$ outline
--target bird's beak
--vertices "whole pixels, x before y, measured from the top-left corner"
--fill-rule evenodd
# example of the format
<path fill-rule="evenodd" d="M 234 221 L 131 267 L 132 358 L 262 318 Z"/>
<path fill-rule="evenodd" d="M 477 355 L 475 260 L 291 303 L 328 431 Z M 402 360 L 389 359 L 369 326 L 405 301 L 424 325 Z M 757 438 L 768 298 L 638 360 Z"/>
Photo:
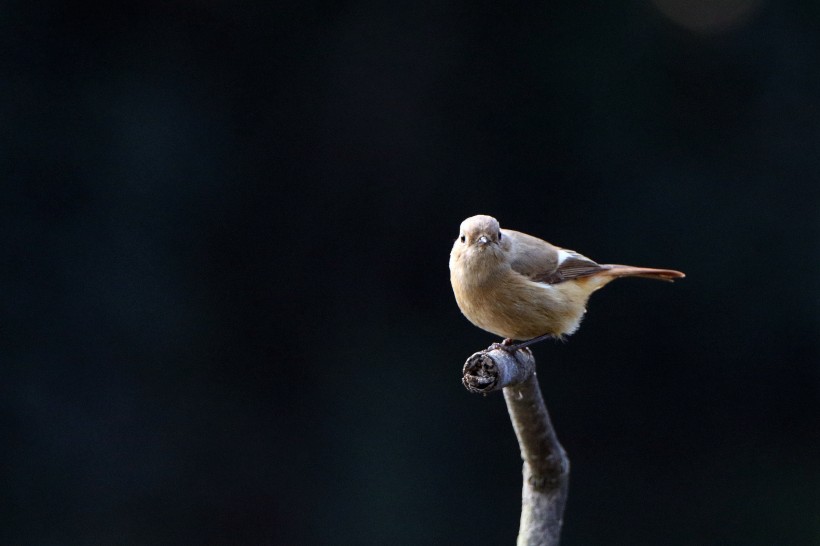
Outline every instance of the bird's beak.
<path fill-rule="evenodd" d="M 477 240 L 478 243 L 484 245 L 485 245 L 490 242 L 489 241 L 488 237 L 484 236 L 480 236 Z"/>

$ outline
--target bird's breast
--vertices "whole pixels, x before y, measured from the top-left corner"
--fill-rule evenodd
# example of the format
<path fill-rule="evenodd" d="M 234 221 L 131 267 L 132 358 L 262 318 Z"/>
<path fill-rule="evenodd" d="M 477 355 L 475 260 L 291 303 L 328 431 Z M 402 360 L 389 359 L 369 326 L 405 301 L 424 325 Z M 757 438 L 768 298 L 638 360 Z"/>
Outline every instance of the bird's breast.
<path fill-rule="evenodd" d="M 570 282 L 553 285 L 532 281 L 508 268 L 495 275 L 472 275 L 468 272 L 455 270 L 451 277 L 455 296 L 462 313 L 476 326 L 500 336 L 515 339 L 528 339 L 545 334 L 562 335 L 572 333 L 578 326 L 585 310 L 585 305 L 590 290 L 583 285 Z"/>

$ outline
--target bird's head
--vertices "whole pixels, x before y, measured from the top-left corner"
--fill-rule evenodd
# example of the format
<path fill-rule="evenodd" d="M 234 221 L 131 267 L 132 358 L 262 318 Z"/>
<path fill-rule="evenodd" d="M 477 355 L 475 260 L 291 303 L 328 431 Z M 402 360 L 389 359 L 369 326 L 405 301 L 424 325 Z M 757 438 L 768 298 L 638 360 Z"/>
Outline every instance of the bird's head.
<path fill-rule="evenodd" d="M 499 261 L 503 260 L 504 252 L 507 242 L 497 220 L 491 216 L 483 215 L 476 215 L 465 220 L 461 223 L 459 235 L 454 244 L 451 254 L 452 259 L 458 261 L 466 260 L 470 262 L 474 260 L 484 261 L 490 259 Z"/>

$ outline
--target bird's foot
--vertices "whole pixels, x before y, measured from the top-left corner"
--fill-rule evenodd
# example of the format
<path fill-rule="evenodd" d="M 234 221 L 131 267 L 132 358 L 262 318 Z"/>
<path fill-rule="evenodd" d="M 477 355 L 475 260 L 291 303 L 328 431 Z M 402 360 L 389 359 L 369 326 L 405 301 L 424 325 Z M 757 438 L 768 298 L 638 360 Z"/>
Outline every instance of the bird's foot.
<path fill-rule="evenodd" d="M 503 350 L 513 355 L 519 347 L 518 345 L 514 345 L 512 338 L 506 338 L 500 343 L 493 343 L 488 347 L 487 351 L 497 350 Z"/>

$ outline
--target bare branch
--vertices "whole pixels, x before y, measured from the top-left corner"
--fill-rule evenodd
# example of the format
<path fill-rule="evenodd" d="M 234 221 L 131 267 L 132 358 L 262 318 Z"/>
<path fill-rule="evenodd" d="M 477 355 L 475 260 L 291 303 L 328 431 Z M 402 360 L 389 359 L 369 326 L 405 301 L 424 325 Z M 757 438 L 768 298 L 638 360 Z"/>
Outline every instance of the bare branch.
<path fill-rule="evenodd" d="M 543 400 L 535 371 L 535 361 L 531 352 L 527 349 L 517 351 L 513 354 L 495 345 L 486 350 L 473 354 L 464 365 L 462 382 L 472 392 L 485 394 L 502 389 L 511 419 L 519 444 L 523 461 L 522 511 L 517 546 L 555 546 L 559 544 L 564 509 L 568 491 L 569 461 L 557 438 Z"/>

